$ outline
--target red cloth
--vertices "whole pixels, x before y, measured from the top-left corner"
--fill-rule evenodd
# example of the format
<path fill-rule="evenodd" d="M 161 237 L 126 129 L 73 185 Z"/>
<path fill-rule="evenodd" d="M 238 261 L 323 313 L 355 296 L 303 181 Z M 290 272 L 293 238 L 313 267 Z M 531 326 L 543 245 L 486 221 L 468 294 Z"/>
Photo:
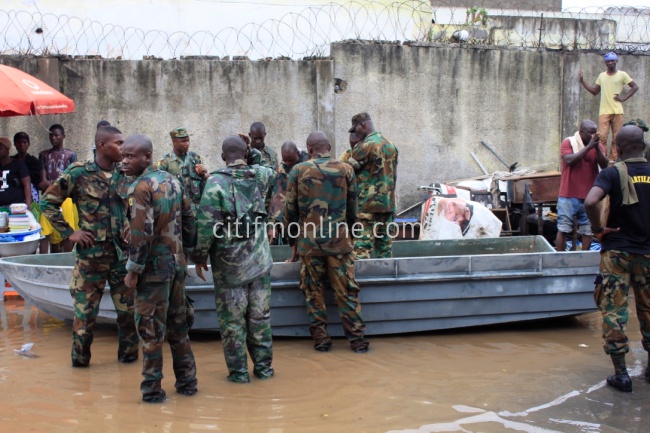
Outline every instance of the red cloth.
<path fill-rule="evenodd" d="M 565 138 L 561 144 L 561 165 L 562 169 L 561 176 L 561 181 L 559 193 L 559 197 L 584 199 L 591 188 L 599 172 L 597 161 L 597 153 L 596 149 L 592 149 L 580 160 L 570 167 L 565 163 L 563 157 L 574 153 L 568 138 Z M 601 143 L 599 145 L 604 155 L 605 151 Z"/>

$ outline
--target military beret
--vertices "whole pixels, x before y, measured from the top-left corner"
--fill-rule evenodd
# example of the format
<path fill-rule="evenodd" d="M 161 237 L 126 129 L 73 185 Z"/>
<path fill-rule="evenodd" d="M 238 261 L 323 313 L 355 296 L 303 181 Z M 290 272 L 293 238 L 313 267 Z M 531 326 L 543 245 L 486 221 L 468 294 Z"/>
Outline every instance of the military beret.
<path fill-rule="evenodd" d="M 370 115 L 366 112 L 362 112 L 357 114 L 352 117 L 352 125 L 348 132 L 349 132 L 351 133 L 355 131 L 356 126 L 360 123 L 364 121 L 371 120 L 371 119 Z"/>
<path fill-rule="evenodd" d="M 176 128 L 170 132 L 170 135 L 172 139 L 183 138 L 189 137 L 190 135 L 185 128 L 181 127 L 177 128 Z"/>
<path fill-rule="evenodd" d="M 645 132 L 647 132 L 649 129 L 646 123 L 641 119 L 634 119 L 636 120 L 632 120 L 626 123 L 625 124 L 624 126 L 632 125 L 636 126 L 640 128 Z"/>

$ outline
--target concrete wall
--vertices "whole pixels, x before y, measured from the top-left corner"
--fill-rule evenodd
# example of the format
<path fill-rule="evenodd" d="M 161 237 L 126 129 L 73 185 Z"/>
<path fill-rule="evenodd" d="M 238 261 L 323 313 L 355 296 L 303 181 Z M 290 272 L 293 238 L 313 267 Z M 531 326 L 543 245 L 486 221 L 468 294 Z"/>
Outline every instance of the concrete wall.
<path fill-rule="evenodd" d="M 481 171 L 470 155 L 473 150 L 489 171 L 506 169 L 479 141 L 483 140 L 492 145 L 506 161 L 526 166 L 551 163 L 547 169 L 558 169 L 560 141 L 574 131 L 581 118 L 597 119 L 599 99 L 580 87 L 577 77 L 580 68 L 591 83 L 605 69 L 601 54 L 440 45 L 420 46 L 378 44 L 338 43 L 331 46 L 333 60 L 260 62 L 193 60 L 179 61 L 57 60 L 0 58 L 0 62 L 12 64 L 55 84 L 76 101 L 76 113 L 38 118 L 0 118 L 0 136 L 11 135 L 23 129 L 32 136 L 33 154 L 49 147 L 45 127 L 57 121 L 67 127 L 68 146 L 76 150 L 82 158 L 89 157 L 96 121 L 107 118 L 127 134 L 142 132 L 154 138 L 156 158 L 171 149 L 168 130 L 183 125 L 193 133 L 191 146 L 205 156 L 211 169 L 221 166 L 220 145 L 226 135 L 246 130 L 251 122 L 259 120 L 267 125 L 268 143 L 277 150 L 285 140 L 294 140 L 302 147 L 309 132 L 318 129 L 326 131 L 339 154 L 346 148 L 351 115 L 368 110 L 380 130 L 400 148 L 398 207 L 403 210 L 422 197 L 416 188 L 420 185 L 480 175 Z M 642 89 L 625 104 L 626 118 L 650 119 L 650 107 L 645 104 L 650 55 L 621 56 L 619 67 L 629 73 Z"/>
<path fill-rule="evenodd" d="M 21 129 L 30 133 L 34 153 L 49 147 L 47 131 L 41 124 L 47 127 L 53 123 L 62 123 L 66 129 L 66 145 L 79 153 L 80 158 L 90 157 L 96 123 L 104 118 L 127 134 L 144 133 L 153 138 L 156 159 L 172 149 L 168 131 L 183 125 L 192 133 L 191 148 L 203 154 L 211 168 L 221 166 L 221 144 L 226 136 L 240 131 L 247 132 L 251 122 L 261 121 L 267 126 L 267 143 L 278 150 L 284 140 L 295 140 L 303 144 L 307 134 L 318 127 L 332 131 L 334 86 L 332 61 L 279 61 L 261 62 L 239 61 L 146 61 L 80 60 L 60 62 L 58 69 L 61 90 L 75 100 L 76 113 L 38 118 L 12 118 L 0 120 L 0 135 L 12 135 Z M 34 60 L 9 61 L 4 58 L 3 62 L 38 75 L 39 70 Z M 52 59 L 48 64 L 56 64 L 58 60 Z"/>
<path fill-rule="evenodd" d="M 529 10 L 533 9 L 538 10 L 561 11 L 562 7 L 562 0 L 541 0 L 533 2 L 529 0 L 505 0 L 429 0 L 433 8 L 444 7 L 461 7 L 470 8 L 476 6 L 480 8 L 507 9 Z"/>
<path fill-rule="evenodd" d="M 399 208 L 404 209 L 419 199 L 420 195 L 415 189 L 419 185 L 480 175 L 481 171 L 469 154 L 473 151 L 490 172 L 506 168 L 479 141 L 484 140 L 498 151 L 507 162 L 528 166 L 551 163 L 546 169 L 557 170 L 559 162 L 559 145 L 563 137 L 574 133 L 581 118 L 597 119 L 599 99 L 582 88 L 578 81 L 578 71 L 582 69 L 586 79 L 595 81 L 597 74 L 605 70 L 601 54 L 591 53 L 541 52 L 535 50 L 510 50 L 440 46 L 332 44 L 332 55 L 335 59 L 335 76 L 347 82 L 347 90 L 337 94 L 336 107 L 337 141 L 343 144 L 347 135 L 345 131 L 353 114 L 367 109 L 375 120 L 376 126 L 401 149 L 398 184 Z M 626 118 L 650 119 L 650 107 L 644 103 L 650 56 L 621 56 L 620 67 L 631 75 L 642 89 L 625 104 Z"/>

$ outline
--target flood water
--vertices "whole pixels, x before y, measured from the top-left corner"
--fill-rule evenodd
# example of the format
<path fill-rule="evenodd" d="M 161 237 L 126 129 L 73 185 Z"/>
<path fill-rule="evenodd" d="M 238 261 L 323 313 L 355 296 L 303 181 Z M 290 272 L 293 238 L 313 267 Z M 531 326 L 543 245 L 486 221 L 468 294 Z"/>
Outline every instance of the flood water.
<path fill-rule="evenodd" d="M 153 405 L 141 402 L 139 390 L 141 364 L 122 365 L 116 361 L 116 330 L 106 328 L 98 330 L 92 348 L 91 368 L 74 370 L 70 365 L 71 326 L 49 317 L 22 300 L 0 302 L 0 432 L 260 432 L 264 433 L 323 432 L 385 432 L 414 433 L 437 432 L 650 432 L 650 385 L 642 380 L 647 356 L 642 347 L 635 315 L 631 315 L 629 330 L 633 348 L 627 359 L 635 391 L 626 395 L 604 385 L 604 379 L 612 370 L 609 358 L 603 354 L 600 342 L 600 314 L 594 313 L 572 318 L 495 327 L 469 329 L 402 336 L 373 337 L 368 354 L 354 354 L 343 339 L 335 339 L 331 353 L 315 352 L 309 339 L 274 339 L 275 377 L 267 381 L 253 380 L 247 385 L 227 383 L 221 344 L 217 335 L 191 334 L 198 369 L 199 393 L 191 398 L 175 394 L 169 347 L 165 347 L 163 387 L 168 391 L 168 402 Z M 34 342 L 32 351 L 39 358 L 27 358 L 13 352 L 27 342 Z"/>

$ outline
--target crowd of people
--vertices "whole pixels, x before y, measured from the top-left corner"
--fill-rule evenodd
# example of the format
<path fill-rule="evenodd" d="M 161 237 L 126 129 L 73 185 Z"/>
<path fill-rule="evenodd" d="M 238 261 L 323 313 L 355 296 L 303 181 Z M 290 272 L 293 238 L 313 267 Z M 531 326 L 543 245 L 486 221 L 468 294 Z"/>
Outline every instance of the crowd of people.
<path fill-rule="evenodd" d="M 228 135 L 220 148 L 225 167 L 210 172 L 201 156 L 190 149 L 190 134 L 183 126 L 170 131 L 172 149 L 155 165 L 151 138 L 138 133 L 125 138 L 121 131 L 103 120 L 96 127 L 93 160 L 78 163 L 76 153 L 64 147 L 65 131 L 60 124 L 49 127 L 51 147 L 37 156 L 29 155 L 30 137 L 22 131 L 13 136 L 17 154 L 10 158 L 12 141 L 0 137 L 0 167 L 3 173 L 0 206 L 20 202 L 35 206 L 52 251 L 75 249 L 75 264 L 70 287 L 75 309 L 71 357 L 73 367 L 89 367 L 93 330 L 106 281 L 117 313 L 119 362 L 137 361 L 142 345 L 143 363 L 142 400 L 160 403 L 167 398 L 162 386 L 162 353 L 165 337 L 171 348 L 177 393 L 190 396 L 197 392 L 196 365 L 188 334 L 193 322 L 193 305 L 185 290 L 188 260 L 196 264 L 197 277 L 204 279 L 210 262 L 228 381 L 248 384 L 247 353 L 252 359 L 254 377 L 267 380 L 274 375 L 270 307 L 272 258 L 270 244 L 290 244 L 292 261 L 300 261 L 300 288 L 305 298 L 310 332 L 317 352 L 330 352 L 333 343 L 328 333 L 324 291 L 331 286 L 351 351 L 362 354 L 369 350 L 355 276 L 355 259 L 391 256 L 392 238 L 386 231 L 396 212 L 395 190 L 398 149 L 376 129 L 368 112 L 352 116 L 348 149 L 337 160 L 331 153 L 331 145 L 325 133 L 317 130 L 308 135 L 304 151 L 291 141 L 283 142 L 279 156 L 266 142 L 266 127 L 255 121 L 247 134 Z M 584 250 L 594 237 L 604 246 L 594 296 L 602 313 L 604 347 L 616 370 L 606 383 L 623 392 L 633 390 L 624 359 L 630 347 L 625 332 L 628 316 L 628 292 L 633 288 L 644 349 L 650 353 L 650 200 L 650 166 L 643 134 L 649 128 L 639 119 L 622 126 L 623 105 L 639 88 L 627 74 L 617 70 L 617 55 L 608 52 L 604 58 L 607 69 L 591 87 L 580 72 L 579 81 L 591 94 L 601 95 L 599 123 L 584 119 L 576 133 L 561 143 L 562 176 L 558 202 L 557 248 L 563 252 L 576 217 Z M 603 219 L 599 202 L 609 197 L 609 215 Z M 606 153 L 607 137 L 612 130 L 612 149 Z M 650 366 L 644 376 L 650 382 Z M 631 89 L 621 96 L 625 84 Z"/>
<path fill-rule="evenodd" d="M 289 140 L 283 144 L 279 156 L 266 142 L 266 127 L 255 121 L 248 132 L 227 137 L 220 148 L 226 167 L 210 172 L 200 155 L 190 149 L 190 134 L 183 126 L 170 131 L 172 150 L 154 164 L 152 139 L 138 133 L 125 138 L 121 131 L 103 120 L 97 124 L 92 160 L 77 163 L 76 153 L 64 147 L 65 133 L 61 124 L 49 127 L 52 148 L 40 153 L 38 158 L 28 155 L 29 137 L 21 132 L 13 139 L 19 154 L 9 158 L 11 141 L 0 139 L 0 165 L 13 169 L 11 195 L 0 192 L 1 203 L 34 202 L 50 245 L 44 245 L 40 252 L 75 250 L 75 264 L 70 285 L 74 308 L 71 366 L 81 368 L 90 366 L 93 332 L 100 303 L 107 281 L 117 314 L 119 363 L 136 362 L 142 345 L 143 366 L 142 397 L 145 402 L 163 402 L 167 397 L 162 385 L 162 351 L 165 338 L 171 345 L 176 392 L 189 396 L 197 392 L 196 365 L 188 334 L 193 322 L 193 305 L 185 290 L 188 260 L 195 263 L 197 276 L 203 278 L 210 262 L 215 292 L 215 298 L 229 382 L 248 383 L 247 352 L 253 360 L 255 377 L 266 380 L 274 375 L 270 315 L 272 244 L 290 244 L 293 260 L 301 263 L 301 289 L 304 293 L 315 351 L 331 351 L 324 297 L 327 280 L 333 289 L 351 350 L 363 354 L 369 349 L 354 272 L 354 259 L 368 256 L 388 257 L 391 250 L 391 238 L 375 226 L 394 220 L 397 148 L 377 131 L 368 112 L 352 117 L 350 149 L 342 162 L 333 158 L 326 134 L 318 130 L 307 137 L 305 151 Z M 349 227 L 356 223 L 362 235 L 355 238 Z M 286 228 L 290 223 L 303 228 L 292 234 Z"/>

